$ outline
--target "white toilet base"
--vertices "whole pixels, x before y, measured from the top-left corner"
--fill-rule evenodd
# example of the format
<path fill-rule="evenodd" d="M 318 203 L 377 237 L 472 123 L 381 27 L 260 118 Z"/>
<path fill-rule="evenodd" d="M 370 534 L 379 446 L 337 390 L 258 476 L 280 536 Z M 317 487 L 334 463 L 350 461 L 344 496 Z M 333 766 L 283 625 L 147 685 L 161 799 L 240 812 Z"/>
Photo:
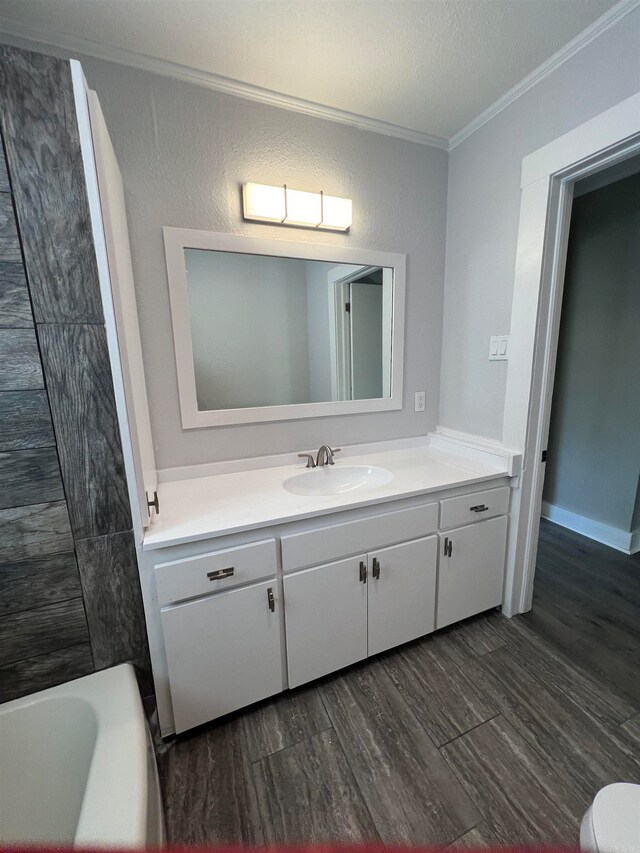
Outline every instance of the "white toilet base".
<path fill-rule="evenodd" d="M 582 821 L 580 831 L 580 849 L 586 853 L 640 853 L 640 785 L 628 783 L 616 783 L 607 786 L 598 792 Z"/>

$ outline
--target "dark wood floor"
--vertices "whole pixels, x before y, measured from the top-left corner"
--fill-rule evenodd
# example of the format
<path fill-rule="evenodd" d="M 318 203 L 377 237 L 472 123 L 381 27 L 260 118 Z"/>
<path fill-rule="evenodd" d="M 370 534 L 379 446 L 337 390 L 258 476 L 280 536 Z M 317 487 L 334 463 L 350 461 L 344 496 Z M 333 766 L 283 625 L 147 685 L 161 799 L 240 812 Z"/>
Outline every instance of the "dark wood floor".
<path fill-rule="evenodd" d="M 176 843 L 261 843 L 377 840 L 395 842 L 471 845 L 551 842 L 576 845 L 581 817 L 599 787 L 614 781 L 640 781 L 640 558 L 628 557 L 548 523 L 542 525 L 533 612 L 508 621 L 496 611 L 468 621 L 173 741 L 160 758 L 169 840 Z"/>

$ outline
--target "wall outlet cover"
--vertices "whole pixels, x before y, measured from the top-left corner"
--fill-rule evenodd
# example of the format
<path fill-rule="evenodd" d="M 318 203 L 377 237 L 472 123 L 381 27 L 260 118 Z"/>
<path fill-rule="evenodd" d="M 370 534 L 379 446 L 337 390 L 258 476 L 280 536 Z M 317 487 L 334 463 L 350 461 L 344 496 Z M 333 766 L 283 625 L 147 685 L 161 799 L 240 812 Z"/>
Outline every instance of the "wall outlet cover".
<path fill-rule="evenodd" d="M 426 407 L 426 394 L 423 390 L 415 393 L 415 412 L 424 412 Z"/>

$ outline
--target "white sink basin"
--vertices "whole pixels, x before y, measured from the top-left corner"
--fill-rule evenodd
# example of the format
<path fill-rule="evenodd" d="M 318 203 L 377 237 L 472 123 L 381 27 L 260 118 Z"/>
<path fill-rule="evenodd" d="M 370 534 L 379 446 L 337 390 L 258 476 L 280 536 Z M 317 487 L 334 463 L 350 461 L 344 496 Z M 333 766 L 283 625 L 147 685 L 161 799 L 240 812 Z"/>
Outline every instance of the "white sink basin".
<path fill-rule="evenodd" d="M 327 465 L 316 468 L 291 477 L 284 481 L 283 485 L 286 490 L 294 494 L 312 496 L 333 495 L 358 490 L 366 490 L 387 484 L 393 480 L 393 474 L 387 470 L 376 466 L 358 465 L 344 465 L 337 463 L 332 466 Z"/>

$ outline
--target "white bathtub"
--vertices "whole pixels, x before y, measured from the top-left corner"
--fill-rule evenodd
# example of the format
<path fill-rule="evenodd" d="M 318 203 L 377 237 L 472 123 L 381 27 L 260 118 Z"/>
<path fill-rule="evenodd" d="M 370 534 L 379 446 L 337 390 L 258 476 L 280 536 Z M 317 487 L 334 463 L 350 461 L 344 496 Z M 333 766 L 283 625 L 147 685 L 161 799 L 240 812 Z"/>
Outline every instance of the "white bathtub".
<path fill-rule="evenodd" d="M 123 664 L 0 706 L 0 842 L 36 842 L 82 846 L 156 846 L 164 843 L 164 826 L 156 763 L 133 669 L 130 664 Z"/>

